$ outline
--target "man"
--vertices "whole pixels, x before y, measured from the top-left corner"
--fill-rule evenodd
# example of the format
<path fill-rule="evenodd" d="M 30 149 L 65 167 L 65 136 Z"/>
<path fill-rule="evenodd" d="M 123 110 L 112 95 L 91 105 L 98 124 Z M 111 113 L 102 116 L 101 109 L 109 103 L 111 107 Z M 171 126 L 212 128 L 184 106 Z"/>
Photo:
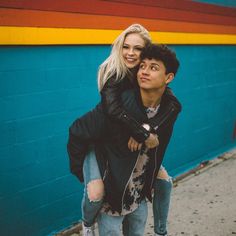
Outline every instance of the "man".
<path fill-rule="evenodd" d="M 181 106 L 174 96 L 166 96 L 167 90 L 167 85 L 173 80 L 178 68 L 179 64 L 175 54 L 170 49 L 163 45 L 155 45 L 153 44 L 142 51 L 141 58 L 141 63 L 138 72 L 137 77 L 139 88 L 125 91 L 122 95 L 123 106 L 138 120 L 143 122 L 145 129 L 151 129 L 153 134 L 158 135 L 159 146 L 155 148 L 147 149 L 144 144 L 141 151 L 132 152 L 128 149 L 127 144 L 130 137 L 130 131 L 121 124 L 114 122 L 104 114 L 101 103 L 96 108 L 75 121 L 70 128 L 70 135 L 68 144 L 68 148 L 71 164 L 71 169 L 74 174 L 81 178 L 79 170 L 83 164 L 85 156 L 89 149 L 89 144 L 94 144 L 98 166 L 105 186 L 105 193 L 104 206 L 98 217 L 99 232 L 101 236 L 110 235 L 120 235 L 120 227 L 125 217 L 129 227 L 124 227 L 124 234 L 130 236 L 143 235 L 147 216 L 147 209 L 145 197 L 151 200 L 151 193 L 153 186 L 154 179 L 157 174 L 163 159 L 165 151 L 170 139 L 176 118 L 181 109 Z M 159 127 L 153 127 L 152 125 L 152 119 L 159 119 Z"/>

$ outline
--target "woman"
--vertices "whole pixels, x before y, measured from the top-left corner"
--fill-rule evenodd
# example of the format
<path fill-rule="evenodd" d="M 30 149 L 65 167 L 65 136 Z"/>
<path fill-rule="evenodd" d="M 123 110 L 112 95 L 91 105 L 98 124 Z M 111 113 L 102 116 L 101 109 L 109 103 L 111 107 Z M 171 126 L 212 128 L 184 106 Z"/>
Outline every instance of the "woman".
<path fill-rule="evenodd" d="M 155 120 L 155 117 L 151 118 L 149 124 L 141 124 L 136 120 L 123 108 L 120 95 L 125 90 L 137 86 L 136 77 L 137 68 L 140 62 L 140 56 L 142 49 L 150 43 L 151 39 L 147 30 L 139 24 L 133 24 L 121 33 L 114 42 L 110 56 L 104 62 L 100 67 L 98 75 L 98 86 L 101 93 L 103 107 L 109 117 L 117 122 L 122 122 L 130 130 L 131 134 L 128 144 L 130 151 L 136 151 L 140 150 L 143 143 L 149 148 L 155 148 L 158 144 L 158 140 L 152 132 L 152 129 L 159 126 L 158 121 Z M 96 217 L 103 203 L 104 188 L 102 180 L 98 169 L 94 152 L 91 150 L 85 160 L 83 168 L 84 178 L 86 186 L 82 203 L 82 210 L 83 230 L 85 236 L 94 235 L 93 226 Z M 169 207 L 170 196 L 172 185 L 171 179 L 162 166 L 153 185 L 154 191 L 153 205 L 154 221 L 154 227 L 155 235 L 167 235 L 166 225 Z M 168 95 L 174 97 L 168 89 Z"/>

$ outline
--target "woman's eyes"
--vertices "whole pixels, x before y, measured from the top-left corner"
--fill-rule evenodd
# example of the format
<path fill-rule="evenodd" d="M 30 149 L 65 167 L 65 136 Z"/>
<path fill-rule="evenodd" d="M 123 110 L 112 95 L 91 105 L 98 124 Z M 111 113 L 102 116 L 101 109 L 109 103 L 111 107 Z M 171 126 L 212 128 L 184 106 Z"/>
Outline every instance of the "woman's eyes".
<path fill-rule="evenodd" d="M 134 50 L 142 51 L 144 49 L 142 48 L 138 47 L 133 49 L 136 49 Z"/>
<path fill-rule="evenodd" d="M 144 49 L 141 47 L 134 47 L 133 50 L 142 51 Z M 126 49 L 131 49 L 131 47 L 127 45 L 123 45 L 123 48 Z"/>

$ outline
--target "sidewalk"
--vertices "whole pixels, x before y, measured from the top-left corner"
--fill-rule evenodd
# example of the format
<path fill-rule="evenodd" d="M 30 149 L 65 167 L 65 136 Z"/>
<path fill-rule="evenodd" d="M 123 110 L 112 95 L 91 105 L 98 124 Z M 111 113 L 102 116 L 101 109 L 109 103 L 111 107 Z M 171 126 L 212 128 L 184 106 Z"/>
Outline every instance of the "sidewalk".
<path fill-rule="evenodd" d="M 172 199 L 168 227 L 170 236 L 229 236 L 236 235 L 236 148 L 211 161 L 205 167 L 193 170 L 191 174 L 184 175 L 175 181 L 175 186 L 172 193 Z M 153 235 L 153 217 L 151 204 L 149 204 L 149 214 L 145 234 L 145 236 Z M 60 236 L 79 236 L 79 229 L 82 227 L 77 225 L 72 228 L 57 235 Z"/>
<path fill-rule="evenodd" d="M 177 182 L 177 187 L 173 188 L 171 206 L 169 218 L 169 236 L 229 236 L 236 235 L 236 150 L 226 153 L 221 157 L 210 162 L 209 165 L 193 174 Z M 150 205 L 149 210 L 148 226 L 145 235 L 153 235 L 152 224 L 152 211 Z"/>

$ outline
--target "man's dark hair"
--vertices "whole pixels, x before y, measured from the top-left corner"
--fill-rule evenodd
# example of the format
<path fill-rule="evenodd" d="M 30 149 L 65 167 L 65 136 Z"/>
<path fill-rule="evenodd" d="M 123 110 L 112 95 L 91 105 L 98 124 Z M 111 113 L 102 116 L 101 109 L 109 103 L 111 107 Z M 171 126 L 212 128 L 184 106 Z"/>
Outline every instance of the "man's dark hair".
<path fill-rule="evenodd" d="M 141 57 L 141 61 L 145 59 L 153 59 L 161 61 L 165 65 L 166 69 L 166 74 L 171 73 L 172 73 L 176 74 L 179 66 L 179 62 L 174 51 L 173 51 L 165 45 L 163 44 L 150 44 L 142 50 Z"/>

